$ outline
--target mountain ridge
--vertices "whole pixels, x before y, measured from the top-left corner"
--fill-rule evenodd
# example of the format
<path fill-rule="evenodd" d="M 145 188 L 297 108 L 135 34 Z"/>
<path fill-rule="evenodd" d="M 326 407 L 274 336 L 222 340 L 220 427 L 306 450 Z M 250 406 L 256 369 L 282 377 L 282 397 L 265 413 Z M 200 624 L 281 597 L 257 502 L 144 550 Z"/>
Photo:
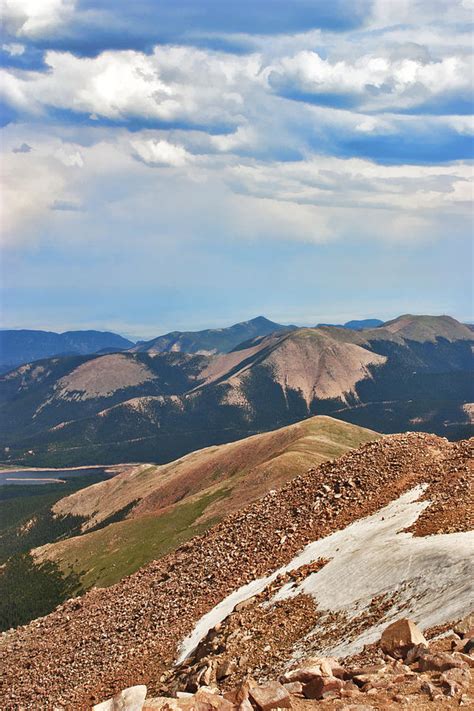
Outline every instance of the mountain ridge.
<path fill-rule="evenodd" d="M 280 427 L 316 414 L 332 415 L 361 426 L 388 432 L 425 428 L 456 439 L 470 433 L 473 395 L 473 333 L 469 328 L 448 317 L 403 316 L 385 326 L 359 331 L 329 326 L 278 331 L 246 341 L 225 354 L 203 355 L 180 353 L 128 353 L 84 357 L 83 361 L 62 359 L 24 366 L 0 379 L 0 410 L 9 411 L 2 444 L 9 447 L 11 461 L 74 464 L 96 462 L 143 461 L 167 462 L 193 450 Z"/>
<path fill-rule="evenodd" d="M 472 517 L 466 509 L 472 477 L 472 442 L 451 443 L 434 435 L 412 433 L 388 436 L 296 478 L 277 491 L 268 494 L 238 513 L 234 514 L 159 561 L 153 562 L 111 588 L 93 590 L 79 600 L 70 600 L 48 616 L 3 636 L 0 652 L 6 663 L 5 700 L 33 706 L 39 700 L 52 706 L 60 701 L 69 709 L 82 710 L 132 684 L 145 683 L 152 693 L 162 694 L 183 643 L 203 619 L 225 601 L 225 616 L 232 612 L 231 595 L 239 591 L 234 600 L 246 600 L 269 635 L 273 619 L 279 621 L 288 635 L 267 658 L 255 655 L 255 644 L 266 635 L 248 635 L 240 650 L 246 661 L 232 672 L 234 681 L 250 673 L 262 678 L 278 664 L 289 663 L 300 638 L 294 627 L 285 627 L 302 598 L 260 607 L 260 597 L 251 598 L 254 586 L 289 565 L 304 548 L 356 523 L 365 527 L 366 518 L 378 513 L 379 525 L 387 527 L 383 509 L 388 505 L 407 506 L 422 497 L 425 503 L 417 508 L 411 533 L 395 534 L 413 542 L 421 537 L 433 547 L 449 540 L 450 552 L 472 526 Z M 425 625 L 441 625 L 465 610 L 465 597 L 458 595 L 458 587 L 470 581 L 468 566 L 455 568 L 457 587 L 453 591 L 452 576 L 439 577 L 440 556 L 429 553 L 417 562 L 426 573 L 418 579 L 413 564 L 397 566 L 398 575 L 387 587 L 375 577 L 371 594 L 379 603 L 364 602 L 355 621 L 334 614 L 332 607 L 319 609 L 309 599 L 305 615 L 308 634 L 314 624 L 326 634 L 337 625 L 353 643 L 364 639 L 365 629 L 389 622 L 401 609 Z M 297 581 L 319 573 L 303 567 L 293 571 Z M 276 584 L 275 592 L 289 581 L 270 577 Z M 354 572 L 360 581 L 363 568 Z M 441 593 L 445 604 L 437 604 Z M 352 589 L 346 580 L 344 590 Z"/>

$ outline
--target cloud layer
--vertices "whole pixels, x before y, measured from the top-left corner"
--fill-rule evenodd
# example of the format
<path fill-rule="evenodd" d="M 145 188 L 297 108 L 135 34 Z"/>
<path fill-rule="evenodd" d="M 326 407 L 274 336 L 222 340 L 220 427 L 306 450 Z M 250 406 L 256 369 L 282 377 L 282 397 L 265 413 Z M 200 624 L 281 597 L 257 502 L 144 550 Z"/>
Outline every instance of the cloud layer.
<path fill-rule="evenodd" d="M 3 233 L 9 260 L 23 259 L 32 282 L 38 254 L 45 254 L 46 270 L 56 275 L 64 258 L 82 246 L 98 258 L 118 254 L 114 264 L 127 263 L 133 249 L 146 250 L 147 258 L 181 250 L 240 255 L 252 246 L 257 255 L 319 245 L 318 249 L 355 250 L 366 244 L 374 250 L 447 249 L 451 239 L 466 245 L 472 229 L 472 51 L 469 25 L 474 11 L 470 0 L 357 0 L 348 11 L 347 2 L 318 3 L 295 0 L 292 11 L 281 1 L 244 2 L 238 17 L 232 4 L 206 0 L 198 6 L 189 0 L 113 4 L 96 0 L 2 0 L 5 34 L 1 42 L 4 169 Z M 170 267 L 170 277 L 176 280 L 179 267 Z"/>

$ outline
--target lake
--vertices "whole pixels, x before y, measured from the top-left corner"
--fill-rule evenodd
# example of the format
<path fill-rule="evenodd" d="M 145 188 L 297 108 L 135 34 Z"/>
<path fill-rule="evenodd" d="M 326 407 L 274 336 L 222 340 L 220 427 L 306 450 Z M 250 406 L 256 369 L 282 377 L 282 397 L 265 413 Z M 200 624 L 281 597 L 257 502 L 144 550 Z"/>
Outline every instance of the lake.
<path fill-rule="evenodd" d="M 115 471 L 107 472 L 107 467 L 95 467 L 91 468 L 83 467 L 85 468 L 71 469 L 25 470 L 12 470 L 0 472 L 0 486 L 5 485 L 38 485 L 64 482 L 69 479 L 75 478 L 80 476 L 93 475 L 98 476 L 102 479 L 111 478 L 115 475 Z"/>

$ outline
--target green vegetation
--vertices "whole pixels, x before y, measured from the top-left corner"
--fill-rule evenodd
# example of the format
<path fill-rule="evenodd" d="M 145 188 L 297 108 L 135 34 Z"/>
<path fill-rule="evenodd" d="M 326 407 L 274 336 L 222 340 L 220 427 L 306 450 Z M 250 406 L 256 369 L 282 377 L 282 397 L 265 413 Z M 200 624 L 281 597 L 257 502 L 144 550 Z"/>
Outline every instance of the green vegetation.
<path fill-rule="evenodd" d="M 191 538 L 202 533 L 209 527 L 217 522 L 217 517 L 206 519 L 206 522 L 196 523 L 208 506 L 218 499 L 227 497 L 230 493 L 230 489 L 222 489 L 214 493 L 204 495 L 190 502 L 177 505 L 170 511 L 160 516 L 153 515 L 123 521 L 68 541 L 61 545 L 54 558 L 65 574 L 73 571 L 80 576 L 82 588 L 87 589 L 93 586 L 108 586 L 131 574 L 150 561 L 160 558 Z"/>
<path fill-rule="evenodd" d="M 98 472 L 69 479 L 63 484 L 25 485 L 8 485 L 0 486 L 0 563 L 4 562 L 11 556 L 17 553 L 25 552 L 33 548 L 59 539 L 65 536 L 79 533 L 81 525 L 85 519 L 79 516 L 54 517 L 50 509 L 56 501 L 85 487 L 101 481 L 106 478 L 103 473 Z"/>
<path fill-rule="evenodd" d="M 48 561 L 37 565 L 29 553 L 21 553 L 13 556 L 0 571 L 0 631 L 24 624 L 33 619 L 46 615 L 67 598 L 80 591 L 78 576 L 73 573 L 64 576 L 54 562 Z"/>

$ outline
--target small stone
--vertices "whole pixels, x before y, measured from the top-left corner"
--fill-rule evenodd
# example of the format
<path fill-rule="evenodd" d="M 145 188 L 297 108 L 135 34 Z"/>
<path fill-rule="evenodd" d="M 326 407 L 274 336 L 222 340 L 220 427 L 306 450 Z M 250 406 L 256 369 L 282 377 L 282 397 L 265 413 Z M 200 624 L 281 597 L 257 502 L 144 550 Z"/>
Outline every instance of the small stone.
<path fill-rule="evenodd" d="M 420 689 L 429 696 L 430 700 L 434 701 L 442 696 L 439 690 L 434 685 L 427 681 L 424 681 L 421 685 Z"/>

